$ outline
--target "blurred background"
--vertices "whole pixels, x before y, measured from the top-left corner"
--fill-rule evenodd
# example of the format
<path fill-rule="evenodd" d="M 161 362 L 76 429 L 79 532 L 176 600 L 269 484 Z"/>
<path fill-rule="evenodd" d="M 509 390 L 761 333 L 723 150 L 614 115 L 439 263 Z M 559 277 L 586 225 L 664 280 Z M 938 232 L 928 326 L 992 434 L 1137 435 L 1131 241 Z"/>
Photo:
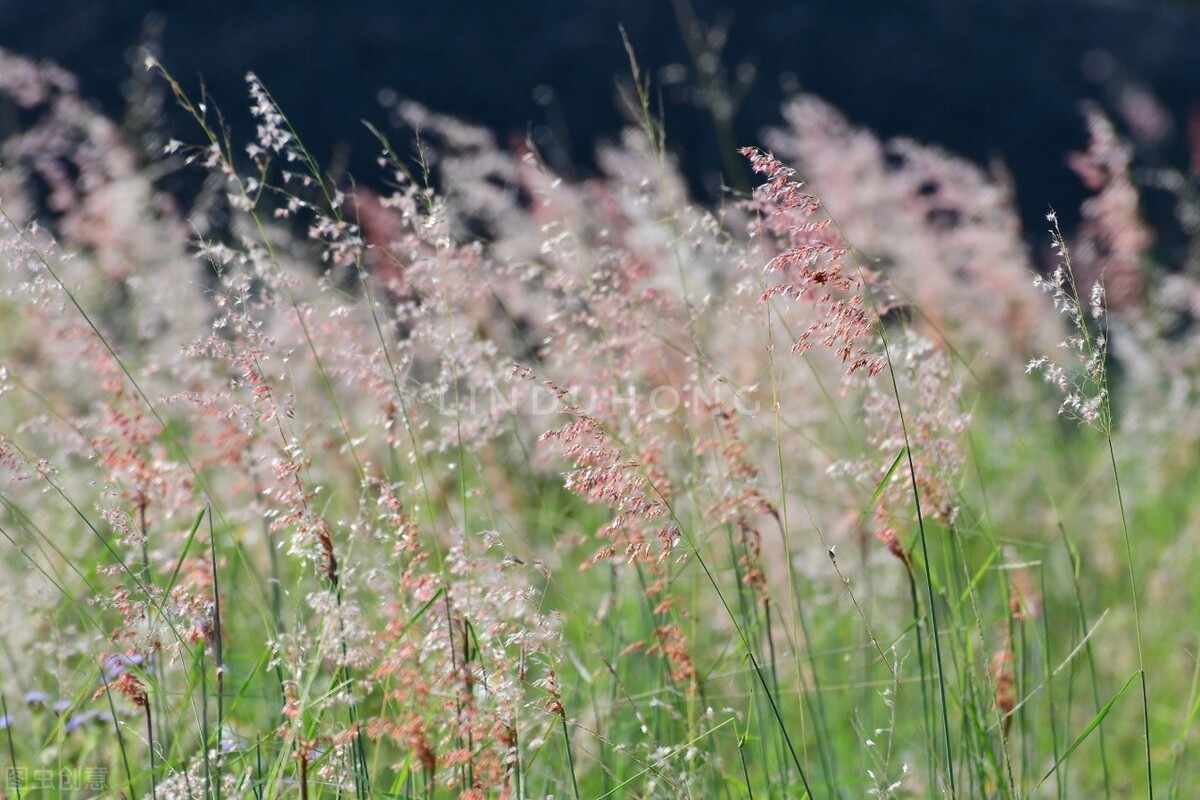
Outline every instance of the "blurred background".
<path fill-rule="evenodd" d="M 81 92 L 119 120 L 128 104 L 148 91 L 138 49 L 148 46 L 194 97 L 204 90 L 227 117 L 237 142 L 252 134 L 244 77 L 255 70 L 321 162 L 372 183 L 378 146 L 360 119 L 386 129 L 390 108 L 404 98 L 494 129 L 501 142 L 532 140 L 555 167 L 570 174 L 588 174 L 595 140 L 614 137 L 628 120 L 617 88 L 632 81 L 622 28 L 660 100 L 668 140 L 702 200 L 716 199 L 723 185 L 743 187 L 749 179 L 732 148 L 761 142 L 759 130 L 780 121 L 780 105 L 790 94 L 814 92 L 884 138 L 905 135 L 1011 172 L 1027 234 L 1042 238 L 1046 208 L 1053 205 L 1069 227 L 1085 191 L 1065 160 L 1087 142 L 1081 102 L 1098 101 L 1138 148 L 1138 163 L 1196 170 L 1200 155 L 1200 3 L 1094 0 L 763 0 L 750 4 L 713 0 L 609 0 L 470 2 L 463 0 L 209 0 L 202 2 L 111 0 L 0 0 L 0 46 L 25 55 L 53 60 L 78 76 Z M 194 142 L 199 134 L 166 97 L 161 123 L 174 138 Z M 16 124 L 5 111 L 0 132 Z"/>

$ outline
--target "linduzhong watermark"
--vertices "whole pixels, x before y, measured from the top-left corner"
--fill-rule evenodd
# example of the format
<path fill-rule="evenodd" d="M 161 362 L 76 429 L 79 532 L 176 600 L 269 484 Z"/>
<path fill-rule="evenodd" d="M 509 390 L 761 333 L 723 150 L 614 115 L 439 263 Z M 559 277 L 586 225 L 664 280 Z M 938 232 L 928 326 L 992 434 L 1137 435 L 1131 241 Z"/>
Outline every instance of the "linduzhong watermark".
<path fill-rule="evenodd" d="M 19 767 L 7 769 L 5 775 L 5 792 L 40 790 L 72 790 L 79 791 L 102 792 L 107 788 L 108 769 L 103 767 L 59 768 L 36 768 Z"/>
<path fill-rule="evenodd" d="M 680 413 L 703 414 L 718 406 L 730 408 L 743 416 L 754 416 L 762 410 L 758 386 L 741 387 L 726 385 L 703 388 L 692 386 L 684 390 L 667 384 L 654 387 L 567 387 L 558 393 L 538 384 L 519 384 L 511 387 L 495 386 L 484 388 L 462 386 L 427 399 L 442 416 L 475 415 L 496 416 L 509 413 L 535 417 L 552 416 L 562 413 L 568 405 L 599 416 L 618 412 L 626 415 L 667 417 Z"/>

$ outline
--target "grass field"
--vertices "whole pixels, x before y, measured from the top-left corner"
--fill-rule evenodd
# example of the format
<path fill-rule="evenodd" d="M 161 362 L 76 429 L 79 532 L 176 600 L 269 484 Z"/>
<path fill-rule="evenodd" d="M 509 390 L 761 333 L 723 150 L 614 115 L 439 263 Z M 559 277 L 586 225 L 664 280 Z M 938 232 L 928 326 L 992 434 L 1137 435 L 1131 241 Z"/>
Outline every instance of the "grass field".
<path fill-rule="evenodd" d="M 214 111 L 149 66 L 196 118 L 196 145 L 133 138 L 80 101 L 60 73 L 4 57 L 5 91 L 33 122 L 0 149 L 0 465 L 0 745 L 5 797 L 325 798 L 1191 797 L 1197 783 L 1200 488 L 1200 286 L 1190 265 L 1156 259 L 1131 177 L 1131 149 L 1097 110 L 1088 117 L 1091 145 L 1072 162 L 1094 194 L 1068 239 L 1050 215 L 1043 263 L 1027 251 L 1003 177 L 913 141 L 881 142 L 812 97 L 796 101 L 762 147 L 742 152 L 761 185 L 712 209 L 691 202 L 635 65 L 634 126 L 597 156 L 603 174 L 575 182 L 552 173 L 532 149 L 502 150 L 487 133 L 410 104 L 396 110 L 409 133 L 379 135 L 385 193 L 324 171 L 255 77 L 248 78 L 257 140 L 231 142 Z M 1177 175 L 1178 208 L 1195 212 L 1196 176 Z M 187 209 L 160 188 L 166 175 L 195 186 Z"/>

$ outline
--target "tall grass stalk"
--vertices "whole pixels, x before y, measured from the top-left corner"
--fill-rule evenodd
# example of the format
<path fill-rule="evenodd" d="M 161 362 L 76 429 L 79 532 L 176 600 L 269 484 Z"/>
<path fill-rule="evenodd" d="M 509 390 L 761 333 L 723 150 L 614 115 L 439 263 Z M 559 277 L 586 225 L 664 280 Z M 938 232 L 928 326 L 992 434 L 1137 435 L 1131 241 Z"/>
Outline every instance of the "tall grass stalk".
<path fill-rule="evenodd" d="M 1141 697 L 1144 747 L 1144 766 L 1148 797 L 1154 797 L 1149 699 L 1137 583 L 1131 537 L 1113 439 L 1114 421 L 1107 369 L 1108 336 L 1104 286 L 1098 279 L 1094 284 L 1086 305 L 1081 297 L 1067 244 L 1055 215 L 1052 211 L 1049 215 L 1052 239 L 1060 259 L 1058 270 L 1040 284 L 1054 296 L 1057 307 L 1068 317 L 1073 329 L 1072 337 L 1065 343 L 1077 352 L 1082 366 L 1075 375 L 1065 373 L 1062 367 L 1042 359 L 1031 362 L 1030 369 L 1041 368 L 1048 382 L 1056 382 L 1067 393 L 1060 411 L 1097 427 L 1104 439 L 1115 492 L 1124 548 L 1126 572 L 1134 623 L 1134 632 Z M 1085 314 L 1085 308 L 1099 331 L 1094 333 Z"/>

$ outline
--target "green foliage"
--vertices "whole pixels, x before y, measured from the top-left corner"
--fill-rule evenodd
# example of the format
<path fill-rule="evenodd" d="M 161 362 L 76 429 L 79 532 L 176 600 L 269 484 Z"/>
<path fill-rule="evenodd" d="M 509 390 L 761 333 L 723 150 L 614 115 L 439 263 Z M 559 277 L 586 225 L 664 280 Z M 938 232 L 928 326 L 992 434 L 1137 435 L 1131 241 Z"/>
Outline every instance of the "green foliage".
<path fill-rule="evenodd" d="M 971 166 L 906 143 L 904 168 L 891 168 L 879 143 L 812 100 L 793 107 L 791 131 L 772 134 L 836 194 L 847 190 L 837 165 L 859 164 L 856 204 L 835 220 L 788 166 L 756 150 L 746 154 L 767 183 L 716 213 L 691 206 L 638 79 L 645 128 L 602 152 L 603 177 L 577 185 L 553 175 L 533 153 L 507 154 L 481 132 L 414 106 L 401 110 L 418 134 L 417 179 L 380 135 L 392 193 L 384 197 L 324 174 L 257 78 L 248 78 L 260 136 L 242 155 L 212 112 L 163 75 L 202 131 L 199 148 L 170 143 L 164 163 L 143 168 L 87 107 L 52 103 L 56 84 L 33 70 L 25 99 L 51 105 L 46 124 L 110 142 L 107 163 L 88 147 L 54 154 L 87 179 L 63 186 L 53 235 L 34 225 L 38 183 L 62 179 L 43 159 L 16 160 L 4 177 L 0 368 L 0 595 L 11 613 L 0 629 L 0 745 L 9 796 L 310 797 L 971 797 L 1182 795 L 1196 782 L 1195 540 L 1200 428 L 1189 343 L 1157 335 L 1153 290 L 1118 314 L 1078 288 L 1065 237 L 1056 234 L 1065 272 L 1039 297 L 1001 191 Z M 196 170 L 210 187 L 187 212 L 170 212 L 153 180 L 167 170 Z M 917 213 L 930 173 L 967 185 L 952 232 L 942 216 Z M 1054 371 L 1047 356 L 1060 338 L 1085 367 L 1086 387 Z M 1055 387 L 1082 394 L 1067 407 L 1092 429 L 1059 417 Z M 896 257 L 891 270 L 857 248 L 859 233 Z M 1111 353 L 1122 353 L 1125 379 L 1110 379 Z M 1037 357 L 1052 387 L 1022 372 Z"/>

